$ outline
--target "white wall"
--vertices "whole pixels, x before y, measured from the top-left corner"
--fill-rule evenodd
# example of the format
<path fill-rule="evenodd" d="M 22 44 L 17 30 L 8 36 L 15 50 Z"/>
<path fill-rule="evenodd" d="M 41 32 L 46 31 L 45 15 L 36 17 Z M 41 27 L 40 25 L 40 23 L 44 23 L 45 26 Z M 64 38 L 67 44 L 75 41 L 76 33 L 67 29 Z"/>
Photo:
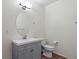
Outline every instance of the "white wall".
<path fill-rule="evenodd" d="M 19 36 L 17 32 L 16 31 L 16 23 L 15 25 L 16 19 L 18 14 L 22 12 L 26 12 L 24 11 L 22 11 L 20 7 L 19 8 L 16 1 L 18 0 L 3 0 L 2 4 L 3 2 L 2 7 L 3 7 L 2 10 L 3 8 L 2 15 L 3 20 L 2 18 L 3 24 L 2 23 L 3 27 L 3 31 L 2 36 L 3 34 L 2 45 L 2 50 L 3 48 L 2 55 L 3 59 L 11 59 L 12 57 L 12 53 L 11 49 L 12 45 L 11 47 L 11 41 L 14 39 L 18 39 Z M 34 17 L 32 21 L 32 24 L 34 20 L 35 22 L 37 23 L 33 25 L 33 28 L 31 28 L 31 32 L 34 33 L 36 34 L 33 34 L 34 36 L 39 37 L 45 37 L 41 34 L 41 36 L 39 33 L 43 33 L 44 31 L 44 22 L 42 21 L 44 21 L 43 17 L 44 17 L 43 11 L 43 7 L 40 6 L 35 3 L 34 4 L 32 10 L 28 12 L 31 12 Z"/>
<path fill-rule="evenodd" d="M 46 18 L 45 16 L 46 21 L 44 19 L 44 7 L 42 7 L 38 5 L 35 2 L 33 5 L 33 9 L 32 7 L 31 11 L 29 11 L 33 17 L 33 20 L 31 22 L 30 33 L 29 35 L 35 37 L 43 37 L 44 39 L 45 35 L 45 31 L 44 33 L 45 29 L 46 29 L 47 36 L 49 43 L 53 45 L 52 41 L 53 42 L 55 40 L 59 41 L 59 45 L 55 52 L 61 54 L 70 58 L 71 59 L 76 59 L 76 24 L 74 23 L 76 20 L 76 0 L 58 0 L 58 1 L 47 6 L 45 11 L 47 12 L 45 14 Z M 20 13 L 25 11 L 22 11 L 20 7 L 19 8 L 16 2 L 16 0 L 3 0 L 2 4 L 3 6 L 2 16 L 3 20 L 2 18 L 3 24 L 2 23 L 3 27 L 3 31 L 2 35 L 3 35 L 2 43 L 3 47 L 2 45 L 3 52 L 2 50 L 3 54 L 2 52 L 3 56 L 2 54 L 3 59 L 10 59 L 12 58 L 11 51 L 11 41 L 14 39 L 18 39 L 19 36 L 17 32 L 16 31 L 16 24 L 15 24 L 17 16 Z M 45 25 L 46 25 L 44 28 L 44 21 L 45 21 Z M 37 24 L 33 24 L 34 21 Z"/>
<path fill-rule="evenodd" d="M 57 48 L 56 47 L 56 51 L 53 51 L 56 53 L 64 56 L 70 59 L 77 59 L 76 56 L 76 45 L 77 41 L 76 43 L 77 39 L 76 37 L 77 35 L 76 31 L 77 33 L 77 25 L 75 24 L 76 18 L 76 0 L 58 0 L 58 1 L 47 6 L 46 5 L 45 12 L 45 19 L 46 19 L 45 23 L 47 38 L 50 44 L 53 46 L 53 41 L 59 41 L 59 44 Z"/>

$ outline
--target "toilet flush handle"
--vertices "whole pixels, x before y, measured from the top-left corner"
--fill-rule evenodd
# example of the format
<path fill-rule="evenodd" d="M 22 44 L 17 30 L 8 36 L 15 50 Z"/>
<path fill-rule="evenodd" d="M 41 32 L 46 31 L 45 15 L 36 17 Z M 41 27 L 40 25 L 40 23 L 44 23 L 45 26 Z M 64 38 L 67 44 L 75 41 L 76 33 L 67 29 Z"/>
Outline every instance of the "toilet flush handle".
<path fill-rule="evenodd" d="M 59 41 L 58 43 L 58 41 L 55 41 L 53 42 L 55 46 L 58 46 Z"/>

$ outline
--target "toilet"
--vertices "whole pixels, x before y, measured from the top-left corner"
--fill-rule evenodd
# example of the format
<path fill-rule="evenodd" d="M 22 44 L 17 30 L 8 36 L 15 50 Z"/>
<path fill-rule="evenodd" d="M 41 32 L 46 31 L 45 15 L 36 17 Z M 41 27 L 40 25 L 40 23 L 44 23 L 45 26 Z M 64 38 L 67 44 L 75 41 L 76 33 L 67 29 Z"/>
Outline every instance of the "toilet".
<path fill-rule="evenodd" d="M 54 47 L 46 43 L 46 41 L 42 41 L 42 45 L 43 49 L 42 48 L 43 52 L 43 55 L 49 58 L 52 58 L 52 52 L 54 51 Z"/>

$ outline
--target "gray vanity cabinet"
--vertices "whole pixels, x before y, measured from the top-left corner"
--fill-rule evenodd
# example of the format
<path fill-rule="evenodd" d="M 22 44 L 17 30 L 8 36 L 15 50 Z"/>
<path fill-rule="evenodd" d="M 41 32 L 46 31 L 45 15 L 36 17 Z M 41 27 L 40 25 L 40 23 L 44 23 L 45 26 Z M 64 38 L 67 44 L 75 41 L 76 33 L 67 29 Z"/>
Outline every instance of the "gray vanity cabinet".
<path fill-rule="evenodd" d="M 33 43 L 32 43 L 20 45 L 19 46 L 13 43 L 13 59 L 41 59 L 41 43 L 39 42 L 35 42 Z"/>

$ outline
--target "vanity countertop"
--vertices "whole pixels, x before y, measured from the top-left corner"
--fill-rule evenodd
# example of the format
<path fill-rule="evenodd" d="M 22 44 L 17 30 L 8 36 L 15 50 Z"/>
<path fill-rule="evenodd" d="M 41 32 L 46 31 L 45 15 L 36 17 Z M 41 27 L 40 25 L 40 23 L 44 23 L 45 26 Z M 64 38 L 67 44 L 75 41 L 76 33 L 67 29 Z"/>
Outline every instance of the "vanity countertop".
<path fill-rule="evenodd" d="M 13 44 L 14 43 L 19 46 L 19 45 L 28 44 L 30 43 L 42 41 L 44 39 L 34 38 L 29 38 L 27 39 L 23 39 L 17 40 L 13 40 Z"/>

